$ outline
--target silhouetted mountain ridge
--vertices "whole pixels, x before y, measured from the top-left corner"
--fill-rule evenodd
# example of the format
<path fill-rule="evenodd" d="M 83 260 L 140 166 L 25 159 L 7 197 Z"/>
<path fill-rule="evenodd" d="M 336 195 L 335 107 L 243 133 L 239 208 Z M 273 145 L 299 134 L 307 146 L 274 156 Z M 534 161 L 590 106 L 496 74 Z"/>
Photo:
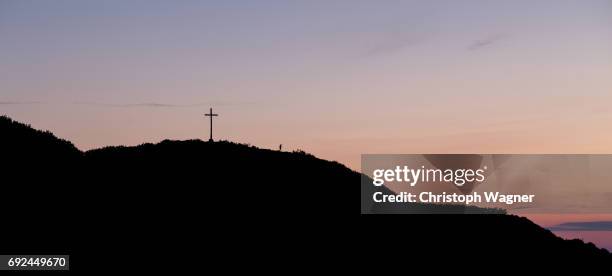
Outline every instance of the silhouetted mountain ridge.
<path fill-rule="evenodd" d="M 1 234 L 8 238 L 1 253 L 16 250 L 73 254 L 74 270 L 84 270 L 89 267 L 104 268 L 105 256 L 111 255 L 119 262 L 105 269 L 150 270 L 195 268 L 202 258 L 239 260 L 242 265 L 261 265 L 270 260 L 308 268 L 320 263 L 342 266 L 339 255 L 353 261 L 369 254 L 385 254 L 385 263 L 402 263 L 411 258 L 440 257 L 470 260 L 494 257 L 504 261 L 509 258 L 530 259 L 546 257 L 550 264 L 558 264 L 562 260 L 572 260 L 578 264 L 608 264 L 612 258 L 608 252 L 578 240 L 566 241 L 524 218 L 508 215 L 357 215 L 360 174 L 337 162 L 322 160 L 302 151 L 284 152 L 224 141 L 211 143 L 198 140 L 177 141 L 165 140 L 156 144 L 148 143 L 133 147 L 115 146 L 81 152 L 69 142 L 3 117 L 0 121 L 0 132 L 5 137 L 0 144 L 0 148 L 10 153 L 4 157 L 12 198 L 3 202 L 5 210 L 19 206 L 20 212 L 40 214 L 35 219 L 16 216 L 13 228 L 5 228 Z M 134 265 L 130 261 L 146 263 L 163 253 L 163 263 L 153 266 Z M 23 163 L 28 159 L 41 157 L 45 162 Z M 47 231 L 53 238 L 37 235 L 42 231 Z M 184 267 L 176 268 L 175 263 L 184 263 Z M 316 256 L 306 255 L 316 251 Z"/>
<path fill-rule="evenodd" d="M 34 129 L 29 125 L 14 121 L 10 118 L 6 116 L 0 116 L 0 128 L 2 131 L 0 137 L 0 147 L 5 151 L 17 152 L 20 154 L 12 154 L 13 157 L 22 158 L 25 156 L 35 155 L 36 158 L 53 158 L 53 155 L 68 155 L 75 156 L 80 154 L 80 151 L 70 142 L 66 140 L 58 138 L 49 131 L 42 131 Z"/>

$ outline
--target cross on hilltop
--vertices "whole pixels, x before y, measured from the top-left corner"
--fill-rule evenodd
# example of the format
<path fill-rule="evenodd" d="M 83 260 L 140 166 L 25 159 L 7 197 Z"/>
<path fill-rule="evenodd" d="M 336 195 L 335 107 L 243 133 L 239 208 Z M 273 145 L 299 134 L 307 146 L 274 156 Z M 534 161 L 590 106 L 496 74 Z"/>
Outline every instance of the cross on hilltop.
<path fill-rule="evenodd" d="M 214 114 L 212 111 L 212 108 L 210 108 L 210 112 L 207 114 L 205 114 L 205 116 L 210 117 L 210 137 L 209 142 L 213 142 L 213 118 L 214 116 L 218 116 L 218 114 Z"/>

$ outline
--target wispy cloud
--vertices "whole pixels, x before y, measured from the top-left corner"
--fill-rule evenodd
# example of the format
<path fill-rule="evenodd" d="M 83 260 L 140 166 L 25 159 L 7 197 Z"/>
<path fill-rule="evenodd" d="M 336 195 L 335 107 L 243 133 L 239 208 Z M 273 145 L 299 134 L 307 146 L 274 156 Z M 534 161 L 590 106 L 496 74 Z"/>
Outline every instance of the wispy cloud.
<path fill-rule="evenodd" d="M 382 41 L 371 47 L 364 53 L 364 56 L 368 57 L 395 53 L 416 45 L 420 43 L 425 39 L 423 35 L 403 34 L 396 34 L 383 41 Z"/>
<path fill-rule="evenodd" d="M 554 231 L 612 231 L 612 221 L 594 221 L 590 222 L 570 222 L 564 223 L 548 228 L 549 230 Z"/>
<path fill-rule="evenodd" d="M 80 105 L 98 106 L 105 107 L 129 108 L 133 107 L 156 108 L 187 108 L 192 107 L 215 106 L 226 106 L 233 105 L 250 104 L 247 102 L 228 102 L 220 101 L 218 102 L 195 103 L 191 104 L 180 104 L 170 103 L 154 102 L 132 103 L 115 103 L 93 102 L 73 102 L 73 104 Z"/>
<path fill-rule="evenodd" d="M 41 104 L 45 102 L 37 101 L 0 101 L 0 105 L 24 105 L 37 104 Z"/>
<path fill-rule="evenodd" d="M 115 103 L 97 102 L 85 101 L 71 102 L 67 103 L 57 102 L 50 103 L 41 101 L 0 101 L 0 105 L 23 105 L 46 104 L 67 104 L 82 105 L 93 106 L 106 107 L 129 108 L 135 107 L 152 108 L 183 108 L 196 107 L 219 106 L 226 106 L 239 105 L 252 104 L 251 102 L 227 101 L 217 101 L 183 104 L 156 102 L 127 103 Z"/>
<path fill-rule="evenodd" d="M 490 47 L 491 46 L 506 38 L 506 36 L 501 34 L 495 34 L 479 40 L 474 41 L 470 44 L 468 45 L 467 49 L 470 51 L 475 51 Z"/>

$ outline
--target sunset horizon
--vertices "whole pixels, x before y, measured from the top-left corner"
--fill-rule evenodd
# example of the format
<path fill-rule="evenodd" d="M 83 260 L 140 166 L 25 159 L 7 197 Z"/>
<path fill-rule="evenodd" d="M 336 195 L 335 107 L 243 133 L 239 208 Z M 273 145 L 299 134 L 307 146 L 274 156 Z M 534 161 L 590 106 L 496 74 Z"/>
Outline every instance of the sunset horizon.
<path fill-rule="evenodd" d="M 64 214 L 8 229 L 14 233 L 28 233 L 39 226 L 58 235 L 26 246 L 0 246 L 0 270 L 15 270 L 32 254 L 45 265 L 53 255 L 53 270 L 70 270 L 70 255 L 76 268 L 96 267 L 95 258 L 112 251 L 111 246 L 130 253 L 129 235 L 159 237 L 159 247 L 174 253 L 183 252 L 185 246 L 204 241 L 190 220 L 224 222 L 231 219 L 242 227 L 263 226 L 255 237 L 207 227 L 231 236 L 237 253 L 251 242 L 264 249 L 267 243 L 286 246 L 270 234 L 285 226 L 284 220 L 306 220 L 303 237 L 310 237 L 317 225 L 334 230 L 353 224 L 364 240 L 344 244 L 360 244 L 360 252 L 379 242 L 366 232 L 382 227 L 391 233 L 396 222 L 408 228 L 405 235 L 412 243 L 433 242 L 463 244 L 439 229 L 454 228 L 475 243 L 472 254 L 490 250 L 489 243 L 499 245 L 498 255 L 522 252 L 606 262 L 612 253 L 612 81 L 612 0 L 487 1 L 483 0 L 347 1 L 198 1 L 142 0 L 76 1 L 0 0 L 0 126 L 7 173 L 7 209 L 25 205 L 32 213 L 54 210 L 69 210 Z M 361 187 L 361 217 L 343 220 L 353 201 L 358 179 Z M 156 245 L 143 240 L 132 250 L 149 254 Z M 321 235 L 319 241 L 327 246 L 334 238 Z M 159 220 L 160 230 L 149 232 Z M 480 234 L 470 229 L 488 229 Z"/>

